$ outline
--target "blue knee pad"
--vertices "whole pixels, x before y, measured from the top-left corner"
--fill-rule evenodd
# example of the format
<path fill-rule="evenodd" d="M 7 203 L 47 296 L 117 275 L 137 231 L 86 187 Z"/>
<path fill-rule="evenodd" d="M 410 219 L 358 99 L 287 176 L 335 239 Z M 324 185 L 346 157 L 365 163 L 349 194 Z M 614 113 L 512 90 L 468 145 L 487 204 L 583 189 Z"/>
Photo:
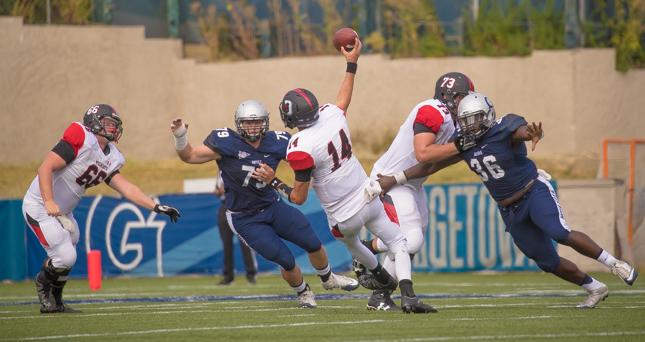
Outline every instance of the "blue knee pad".
<path fill-rule="evenodd" d="M 546 272 L 551 273 L 553 273 L 558 267 L 560 262 L 560 258 L 556 254 L 556 257 L 551 257 L 545 258 L 541 260 L 535 260 L 539 268 Z"/>
<path fill-rule="evenodd" d="M 282 246 L 275 246 L 278 248 L 262 248 L 260 252 L 258 249 L 258 253 L 268 260 L 276 263 L 286 270 L 289 271 L 295 268 L 296 264 L 295 262 L 295 258 L 286 245 L 282 244 Z"/>

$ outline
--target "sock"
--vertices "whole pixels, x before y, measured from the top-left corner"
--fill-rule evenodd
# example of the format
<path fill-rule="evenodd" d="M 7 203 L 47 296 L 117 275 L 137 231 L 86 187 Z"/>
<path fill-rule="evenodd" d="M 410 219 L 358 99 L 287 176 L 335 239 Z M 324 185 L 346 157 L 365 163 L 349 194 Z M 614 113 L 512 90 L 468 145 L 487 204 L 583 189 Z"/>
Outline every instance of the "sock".
<path fill-rule="evenodd" d="M 378 251 L 374 249 L 373 244 L 373 240 L 361 240 L 361 243 L 367 248 L 375 255 L 379 253 Z"/>
<path fill-rule="evenodd" d="M 612 267 L 618 260 L 613 256 L 603 249 L 603 250 L 597 260 L 602 263 L 608 267 Z"/>
<path fill-rule="evenodd" d="M 377 266 L 375 269 L 371 270 L 370 271 L 380 283 L 384 284 L 388 283 L 391 277 L 388 272 L 384 270 L 380 264 L 377 264 Z"/>
<path fill-rule="evenodd" d="M 402 296 L 412 297 L 416 297 L 416 296 L 412 287 L 412 281 L 409 279 L 404 279 L 400 281 L 399 282 L 399 286 L 401 293 Z"/>
<path fill-rule="evenodd" d="M 297 286 L 292 286 L 292 289 L 299 295 L 306 291 L 310 289 L 308 284 L 303 280 L 301 284 Z"/>
<path fill-rule="evenodd" d="M 583 283 L 582 287 L 589 292 L 590 292 L 599 288 L 605 286 L 605 284 L 600 282 L 593 278 L 587 275 L 587 277 L 591 279 L 592 280 L 588 283 Z M 585 281 L 587 280 L 585 277 Z"/>
<path fill-rule="evenodd" d="M 331 269 L 328 263 L 323 269 L 316 269 L 316 271 L 322 282 L 325 282 L 330 278 L 331 274 Z"/>

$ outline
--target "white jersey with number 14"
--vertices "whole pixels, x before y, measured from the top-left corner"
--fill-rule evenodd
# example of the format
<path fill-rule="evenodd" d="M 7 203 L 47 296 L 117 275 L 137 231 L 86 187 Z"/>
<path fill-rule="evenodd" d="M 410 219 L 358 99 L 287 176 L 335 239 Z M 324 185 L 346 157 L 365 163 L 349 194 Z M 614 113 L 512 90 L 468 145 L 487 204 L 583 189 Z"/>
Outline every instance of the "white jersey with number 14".
<path fill-rule="evenodd" d="M 335 222 L 342 222 L 351 217 L 366 204 L 363 194 L 363 190 L 367 175 L 358 160 L 353 154 L 352 150 L 349 127 L 343 110 L 332 104 L 327 104 L 320 107 L 319 112 L 319 118 L 314 125 L 298 132 L 291 137 L 287 153 L 287 159 L 295 171 L 308 169 L 313 167 L 312 180 L 313 187 L 327 215 Z"/>

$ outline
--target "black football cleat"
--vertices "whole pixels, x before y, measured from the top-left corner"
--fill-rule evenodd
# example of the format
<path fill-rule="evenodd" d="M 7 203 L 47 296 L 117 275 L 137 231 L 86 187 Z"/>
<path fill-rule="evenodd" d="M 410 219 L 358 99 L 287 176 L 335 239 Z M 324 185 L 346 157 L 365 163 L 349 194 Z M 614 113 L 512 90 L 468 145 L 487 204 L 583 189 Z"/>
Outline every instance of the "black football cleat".
<path fill-rule="evenodd" d="M 420 301 L 418 297 L 414 297 L 402 296 L 401 299 L 401 307 L 404 313 L 434 313 L 439 312 L 435 308 Z"/>
<path fill-rule="evenodd" d="M 397 305 L 395 304 L 391 297 L 391 290 L 374 290 L 368 301 L 367 306 L 367 310 L 382 311 L 399 311 L 402 309 Z"/>

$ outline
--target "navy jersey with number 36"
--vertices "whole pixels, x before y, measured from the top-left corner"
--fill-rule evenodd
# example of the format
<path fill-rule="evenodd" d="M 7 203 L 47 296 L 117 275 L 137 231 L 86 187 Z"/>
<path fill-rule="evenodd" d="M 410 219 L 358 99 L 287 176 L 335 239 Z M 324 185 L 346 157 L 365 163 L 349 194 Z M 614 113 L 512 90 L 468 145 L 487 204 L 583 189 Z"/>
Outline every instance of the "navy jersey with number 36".
<path fill-rule="evenodd" d="M 535 165 L 527 156 L 527 151 L 524 141 L 513 142 L 512 136 L 517 128 L 528 124 L 524 118 L 515 114 L 508 114 L 503 117 L 478 140 L 476 145 L 460 154 L 472 171 L 478 174 L 494 199 L 500 201 L 509 197 L 520 190 L 531 180 L 537 178 L 537 169 Z"/>
<path fill-rule="evenodd" d="M 278 194 L 266 184 L 251 177 L 252 171 L 263 163 L 276 170 L 280 161 L 285 159 L 287 147 L 290 137 L 290 133 L 278 131 L 270 131 L 266 133 L 257 149 L 248 144 L 237 132 L 228 128 L 214 129 L 204 141 L 204 144 L 222 156 L 217 162 L 223 179 L 226 195 L 225 202 L 227 209 L 235 212 L 257 210 L 264 208 L 280 199 Z"/>

